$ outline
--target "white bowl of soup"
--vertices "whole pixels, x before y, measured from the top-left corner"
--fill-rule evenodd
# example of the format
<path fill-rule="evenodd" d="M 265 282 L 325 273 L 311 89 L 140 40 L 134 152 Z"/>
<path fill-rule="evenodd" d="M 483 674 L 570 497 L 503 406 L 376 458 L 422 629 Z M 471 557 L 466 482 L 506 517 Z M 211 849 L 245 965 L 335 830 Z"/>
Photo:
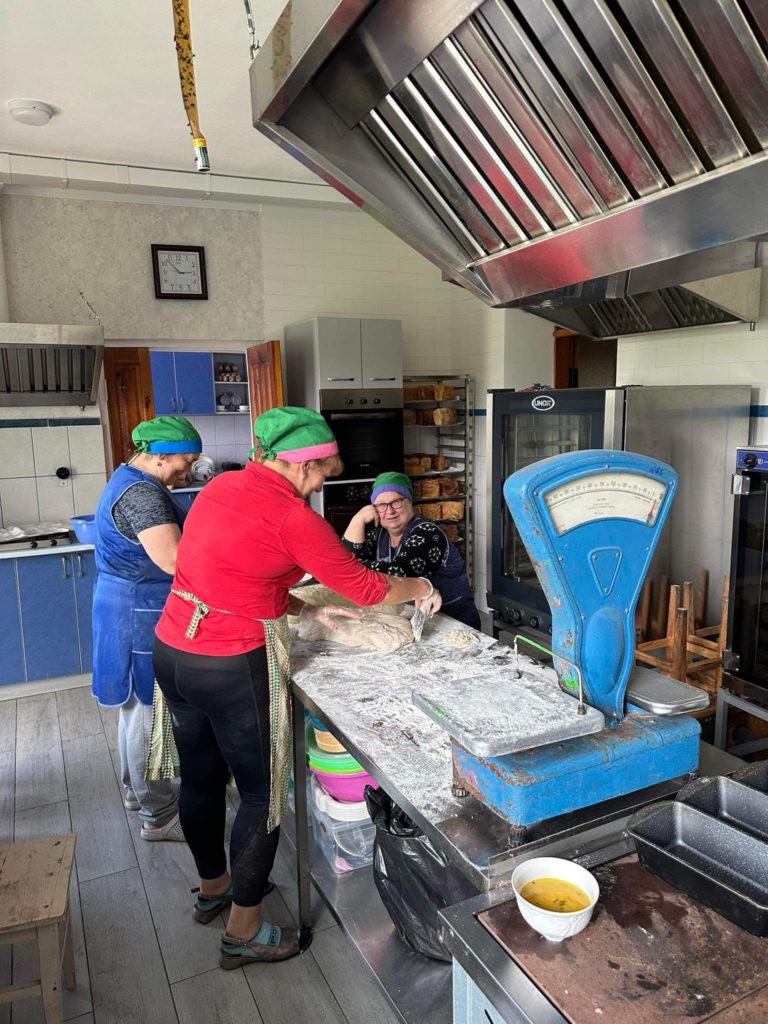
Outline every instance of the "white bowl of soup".
<path fill-rule="evenodd" d="M 599 886 L 595 878 L 588 870 L 569 860 L 551 857 L 541 857 L 526 860 L 515 869 L 511 879 L 520 913 L 527 923 L 549 941 L 558 942 L 575 935 L 584 929 L 590 921 L 600 893 Z"/>

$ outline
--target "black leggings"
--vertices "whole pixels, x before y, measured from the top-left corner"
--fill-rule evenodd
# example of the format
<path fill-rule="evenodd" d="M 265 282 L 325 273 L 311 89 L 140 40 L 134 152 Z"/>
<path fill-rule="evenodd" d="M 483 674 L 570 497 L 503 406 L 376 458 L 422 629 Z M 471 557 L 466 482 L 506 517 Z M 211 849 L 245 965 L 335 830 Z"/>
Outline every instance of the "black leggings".
<path fill-rule="evenodd" d="M 214 879 L 225 873 L 227 864 L 225 850 L 226 787 L 231 767 L 241 800 L 230 838 L 230 860 L 235 902 L 242 907 L 260 904 L 278 846 L 279 828 L 267 833 L 270 781 L 270 743 L 268 670 L 264 646 L 239 656 L 217 657 L 191 654 L 174 649 L 155 638 L 153 657 L 155 676 L 169 706 L 181 767 L 180 822 L 201 879 Z"/>

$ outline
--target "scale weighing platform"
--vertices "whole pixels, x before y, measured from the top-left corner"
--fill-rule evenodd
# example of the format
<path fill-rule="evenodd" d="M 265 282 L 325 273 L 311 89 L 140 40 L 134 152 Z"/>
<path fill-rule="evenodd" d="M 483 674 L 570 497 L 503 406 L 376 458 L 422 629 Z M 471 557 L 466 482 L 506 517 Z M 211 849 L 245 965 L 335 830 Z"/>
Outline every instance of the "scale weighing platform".
<path fill-rule="evenodd" d="M 518 657 L 513 679 L 491 687 L 478 678 L 413 692 L 413 702 L 452 736 L 455 796 L 474 795 L 524 835 L 525 827 L 690 773 L 698 768 L 700 725 L 684 713 L 706 706 L 709 697 L 697 688 L 672 680 L 651 669 L 635 668 L 635 607 L 677 487 L 677 473 L 665 463 L 635 453 L 611 450 L 575 451 L 543 460 L 512 474 L 504 485 L 503 494 L 552 610 L 552 671 Z"/>

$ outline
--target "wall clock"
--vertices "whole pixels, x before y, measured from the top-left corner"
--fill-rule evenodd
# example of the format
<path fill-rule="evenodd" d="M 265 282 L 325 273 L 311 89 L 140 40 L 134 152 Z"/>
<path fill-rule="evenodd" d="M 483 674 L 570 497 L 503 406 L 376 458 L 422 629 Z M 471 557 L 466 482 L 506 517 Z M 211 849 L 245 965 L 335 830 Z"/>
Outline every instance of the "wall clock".
<path fill-rule="evenodd" d="M 151 244 L 155 295 L 159 299 L 208 299 L 204 246 L 170 245 Z"/>

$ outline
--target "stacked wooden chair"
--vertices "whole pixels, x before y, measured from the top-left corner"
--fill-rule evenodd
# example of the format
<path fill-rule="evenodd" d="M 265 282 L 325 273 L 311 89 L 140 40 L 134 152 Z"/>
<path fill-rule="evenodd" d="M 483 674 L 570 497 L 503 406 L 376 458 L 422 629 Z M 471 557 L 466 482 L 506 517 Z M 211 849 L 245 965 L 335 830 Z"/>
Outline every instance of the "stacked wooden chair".
<path fill-rule="evenodd" d="M 703 625 L 708 593 L 708 573 L 702 572 L 696 594 L 692 582 L 669 586 L 668 578 L 662 577 L 658 586 L 658 600 L 654 603 L 654 587 L 652 581 L 646 580 L 638 605 L 636 621 L 636 659 L 639 664 L 654 668 L 671 677 L 700 687 L 710 694 L 710 707 L 694 713 L 695 717 L 706 717 L 715 712 L 716 692 L 723 682 L 723 654 L 726 646 L 729 593 L 729 580 L 726 576 L 723 582 L 720 623 L 710 626 Z"/>

